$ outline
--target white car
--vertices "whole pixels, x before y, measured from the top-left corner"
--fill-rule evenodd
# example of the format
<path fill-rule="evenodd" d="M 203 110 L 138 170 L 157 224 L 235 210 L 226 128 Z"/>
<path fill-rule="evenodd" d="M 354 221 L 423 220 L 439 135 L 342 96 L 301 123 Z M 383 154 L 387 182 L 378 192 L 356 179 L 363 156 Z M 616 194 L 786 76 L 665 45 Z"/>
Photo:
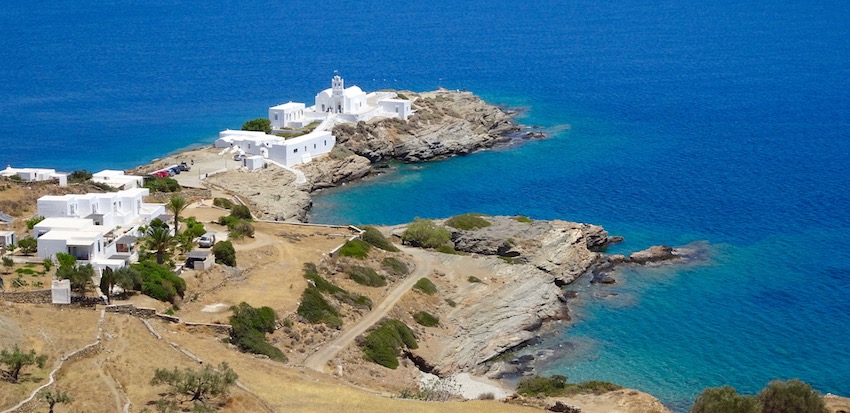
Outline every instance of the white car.
<path fill-rule="evenodd" d="M 198 243 L 199 247 L 205 248 L 209 248 L 213 246 L 214 245 L 216 241 L 215 234 L 211 233 L 207 233 L 205 234 L 199 238 Z"/>
<path fill-rule="evenodd" d="M 236 161 L 241 161 L 245 159 L 246 159 L 246 155 L 241 153 L 238 153 L 234 155 L 233 159 Z"/>

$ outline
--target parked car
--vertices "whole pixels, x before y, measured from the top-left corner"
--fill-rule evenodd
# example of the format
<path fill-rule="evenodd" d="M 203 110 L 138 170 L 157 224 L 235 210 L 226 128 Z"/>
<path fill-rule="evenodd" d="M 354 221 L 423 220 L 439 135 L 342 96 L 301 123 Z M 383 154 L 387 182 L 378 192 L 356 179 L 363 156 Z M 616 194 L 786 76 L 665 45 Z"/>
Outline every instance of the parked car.
<path fill-rule="evenodd" d="M 157 178 L 164 178 L 169 176 L 168 172 L 166 171 L 161 170 L 153 173 L 151 175 Z"/>
<path fill-rule="evenodd" d="M 211 233 L 208 232 L 199 238 L 198 243 L 199 247 L 205 248 L 209 248 L 211 247 L 215 244 L 216 240 L 215 234 Z"/>
<path fill-rule="evenodd" d="M 241 161 L 245 159 L 246 159 L 246 155 L 241 153 L 237 153 L 239 154 L 235 154 L 233 158 L 236 161 Z"/>
<path fill-rule="evenodd" d="M 176 169 L 177 168 L 180 171 L 188 171 L 191 169 L 190 166 L 185 162 L 180 163 L 182 164 L 177 165 Z"/>
<path fill-rule="evenodd" d="M 179 170 L 176 166 L 169 169 L 169 170 L 172 174 L 172 176 L 178 174 L 180 174 L 180 168 Z"/>

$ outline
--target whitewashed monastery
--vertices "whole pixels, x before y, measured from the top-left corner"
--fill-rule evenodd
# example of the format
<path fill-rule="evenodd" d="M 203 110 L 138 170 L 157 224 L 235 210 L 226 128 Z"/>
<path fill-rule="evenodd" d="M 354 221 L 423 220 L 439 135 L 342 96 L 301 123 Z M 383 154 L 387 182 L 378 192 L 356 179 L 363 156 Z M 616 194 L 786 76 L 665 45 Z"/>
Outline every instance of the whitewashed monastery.
<path fill-rule="evenodd" d="M 314 157 L 330 152 L 337 140 L 330 132 L 336 123 L 367 121 L 375 117 L 396 118 L 407 120 L 412 113 L 410 100 L 400 99 L 395 92 L 376 92 L 366 93 L 357 86 L 345 88 L 343 78 L 337 75 L 332 78 L 332 87 L 317 93 L 313 106 L 307 107 L 304 103 L 290 102 L 269 108 L 269 118 L 273 130 L 271 135 L 261 132 L 227 130 L 220 132 L 219 139 L 214 143 L 217 148 L 229 148 L 233 151 L 246 154 L 243 165 L 250 169 L 261 167 L 265 161 L 270 161 L 287 167 L 311 161 Z M 317 122 L 317 127 L 305 135 L 287 139 L 284 135 Z"/>

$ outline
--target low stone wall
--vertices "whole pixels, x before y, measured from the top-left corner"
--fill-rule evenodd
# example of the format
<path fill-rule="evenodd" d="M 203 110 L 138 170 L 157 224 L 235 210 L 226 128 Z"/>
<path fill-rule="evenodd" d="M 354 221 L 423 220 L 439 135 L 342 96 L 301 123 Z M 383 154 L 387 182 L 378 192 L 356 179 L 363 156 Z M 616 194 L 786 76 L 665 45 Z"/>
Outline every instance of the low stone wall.
<path fill-rule="evenodd" d="M 0 300 L 18 303 L 39 304 L 48 304 L 52 303 L 52 294 L 51 289 L 44 289 L 42 290 L 20 291 L 6 291 L 0 292 Z"/>
<path fill-rule="evenodd" d="M 127 314 L 138 317 L 145 318 L 150 318 L 156 316 L 156 310 L 152 308 L 136 307 L 132 304 L 123 304 L 119 305 L 109 305 L 105 307 L 105 312 Z"/>
<path fill-rule="evenodd" d="M 232 326 L 228 324 L 222 324 L 200 323 L 185 322 L 183 323 L 186 327 L 193 328 L 207 328 L 212 330 L 216 333 L 221 334 L 230 334 L 231 330 L 232 330 Z"/>

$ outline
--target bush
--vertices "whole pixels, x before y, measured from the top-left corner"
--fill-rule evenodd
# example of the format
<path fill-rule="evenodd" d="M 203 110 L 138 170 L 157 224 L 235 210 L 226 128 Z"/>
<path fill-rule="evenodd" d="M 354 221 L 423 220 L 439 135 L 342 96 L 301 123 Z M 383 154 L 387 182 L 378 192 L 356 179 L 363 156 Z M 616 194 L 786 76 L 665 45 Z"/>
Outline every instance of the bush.
<path fill-rule="evenodd" d="M 455 306 L 456 308 L 457 304 L 454 300 L 448 298 L 444 300 L 449 306 L 454 308 Z"/>
<path fill-rule="evenodd" d="M 418 348 L 413 332 L 410 328 L 400 321 L 392 319 L 386 319 L 376 328 L 370 332 L 361 340 L 359 344 L 366 358 L 366 359 L 391 369 L 396 369 L 399 364 L 397 357 L 400 351 L 405 347 L 410 349 L 414 349 Z"/>
<path fill-rule="evenodd" d="M 235 250 L 232 244 L 229 240 L 217 242 L 212 248 L 212 251 L 215 257 L 215 261 L 218 263 L 229 266 L 234 267 L 236 266 L 236 259 Z"/>
<path fill-rule="evenodd" d="M 213 205 L 219 207 L 226 209 L 230 209 L 234 206 L 233 202 L 228 199 L 224 198 L 214 198 L 213 201 Z"/>
<path fill-rule="evenodd" d="M 173 303 L 175 300 L 175 296 L 184 297 L 186 286 L 185 280 L 171 272 L 167 266 L 154 263 L 150 261 L 143 261 L 136 264 L 130 265 L 133 270 L 137 271 L 140 276 L 140 289 L 142 293 L 160 301 L 169 302 Z"/>
<path fill-rule="evenodd" d="M 337 310 L 326 301 L 317 287 L 310 286 L 303 292 L 297 312 L 300 316 L 305 318 L 308 322 L 313 324 L 322 323 L 332 327 L 338 327 L 342 325 L 342 321 Z"/>
<path fill-rule="evenodd" d="M 84 169 L 82 170 L 76 170 L 72 172 L 68 175 L 68 183 L 81 183 L 91 179 L 93 175 L 89 172 Z"/>
<path fill-rule="evenodd" d="M 600 381 L 588 381 L 575 384 L 567 383 L 567 377 L 560 375 L 554 375 L 547 378 L 538 376 L 522 379 L 519 383 L 517 389 L 517 393 L 530 396 L 544 395 L 545 396 L 566 396 L 578 394 L 594 394 L 598 395 L 617 390 L 622 389 L 621 386 L 608 382 Z"/>
<path fill-rule="evenodd" d="M 439 318 L 431 314 L 424 311 L 419 311 L 413 315 L 414 320 L 419 324 L 428 327 L 433 327 L 439 325 Z"/>
<path fill-rule="evenodd" d="M 400 260 L 396 258 L 392 257 L 386 257 L 381 261 L 382 268 L 392 275 L 400 277 L 407 275 L 409 271 L 406 264 Z"/>
<path fill-rule="evenodd" d="M 452 246 L 448 245 L 440 245 L 442 246 L 438 246 L 435 250 L 438 252 L 446 254 L 454 255 L 458 255 L 459 253 Z"/>
<path fill-rule="evenodd" d="M 763 403 L 763 413 L 828 413 L 823 400 L 817 391 L 813 390 L 811 385 L 796 379 L 786 381 L 776 380 L 771 382 L 763 389 L 758 393 L 757 397 Z"/>
<path fill-rule="evenodd" d="M 247 236 L 253 238 L 255 231 L 254 227 L 249 221 L 240 219 L 230 228 L 229 237 L 235 239 L 241 239 Z"/>
<path fill-rule="evenodd" d="M 230 216 L 239 219 L 252 220 L 253 218 L 249 209 L 247 206 L 239 204 L 233 205 L 230 209 Z"/>
<path fill-rule="evenodd" d="M 284 362 L 288 360 L 281 350 L 267 341 L 265 334 L 275 332 L 277 316 L 271 307 L 255 308 L 242 301 L 238 306 L 231 307 L 233 314 L 230 318 L 230 323 L 232 327 L 230 336 L 231 342 L 237 346 L 240 351 L 257 354 L 263 354 L 274 360 Z"/>
<path fill-rule="evenodd" d="M 471 283 L 480 283 L 481 281 L 480 279 L 474 276 L 469 276 L 467 279 L 468 282 Z"/>
<path fill-rule="evenodd" d="M 462 215 L 454 216 L 446 221 L 446 225 L 461 230 L 469 230 L 482 228 L 490 226 L 490 222 L 480 217 L 480 214 L 464 214 Z"/>
<path fill-rule="evenodd" d="M 269 119 L 261 118 L 257 118 L 246 122 L 242 125 L 241 129 L 247 131 L 259 131 L 264 132 L 269 135 L 272 131 L 271 123 Z"/>
<path fill-rule="evenodd" d="M 18 246 L 22 251 L 23 255 L 30 255 L 36 252 L 38 244 L 37 240 L 31 237 L 25 237 L 27 238 L 19 239 Z"/>
<path fill-rule="evenodd" d="M 400 250 L 396 247 L 387 239 L 383 235 L 378 229 L 372 226 L 367 226 L 363 228 L 364 232 L 362 235 L 362 240 L 380 249 L 391 252 L 399 252 Z"/>
<path fill-rule="evenodd" d="M 431 295 L 435 294 L 437 292 L 437 288 L 432 281 L 427 278 L 423 277 L 415 283 L 413 288 L 421 291 L 426 294 Z"/>
<path fill-rule="evenodd" d="M 430 220 L 416 218 L 412 223 L 408 224 L 405 230 L 402 234 L 402 238 L 403 242 L 415 246 L 427 248 L 435 248 L 448 243 L 451 239 L 451 232 L 443 227 L 439 226 Z"/>
<path fill-rule="evenodd" d="M 157 178 L 145 180 L 144 187 L 150 189 L 151 192 L 177 192 L 181 190 L 179 183 L 175 179 L 168 177 L 163 178 Z"/>
<path fill-rule="evenodd" d="M 525 216 L 516 216 L 512 218 L 518 222 L 525 223 L 529 223 L 534 222 L 529 217 Z"/>
<path fill-rule="evenodd" d="M 354 240 L 347 241 L 337 253 L 341 256 L 350 257 L 359 259 L 363 259 L 368 256 L 368 252 L 371 248 L 369 244 L 359 239 L 352 239 Z"/>
<path fill-rule="evenodd" d="M 45 219 L 45 217 L 43 216 L 39 216 L 31 218 L 25 221 L 28 229 L 31 230 L 33 229 L 35 225 L 36 225 Z"/>
<path fill-rule="evenodd" d="M 350 266 L 347 271 L 350 278 L 359 284 L 372 287 L 382 287 L 387 285 L 386 279 L 382 276 L 376 273 L 374 269 L 368 267 L 358 266 Z"/>
<path fill-rule="evenodd" d="M 723 387 L 707 388 L 697 397 L 690 411 L 692 413 L 724 413 L 728 412 L 743 413 L 761 413 L 763 407 L 761 402 L 755 396 L 745 396 L 741 395 L 733 388 L 729 386 L 723 386 Z"/>
<path fill-rule="evenodd" d="M 196 217 L 189 217 L 184 220 L 186 227 L 184 230 L 184 233 L 189 235 L 192 239 L 197 238 L 205 234 L 206 230 L 203 223 L 197 221 Z"/>

